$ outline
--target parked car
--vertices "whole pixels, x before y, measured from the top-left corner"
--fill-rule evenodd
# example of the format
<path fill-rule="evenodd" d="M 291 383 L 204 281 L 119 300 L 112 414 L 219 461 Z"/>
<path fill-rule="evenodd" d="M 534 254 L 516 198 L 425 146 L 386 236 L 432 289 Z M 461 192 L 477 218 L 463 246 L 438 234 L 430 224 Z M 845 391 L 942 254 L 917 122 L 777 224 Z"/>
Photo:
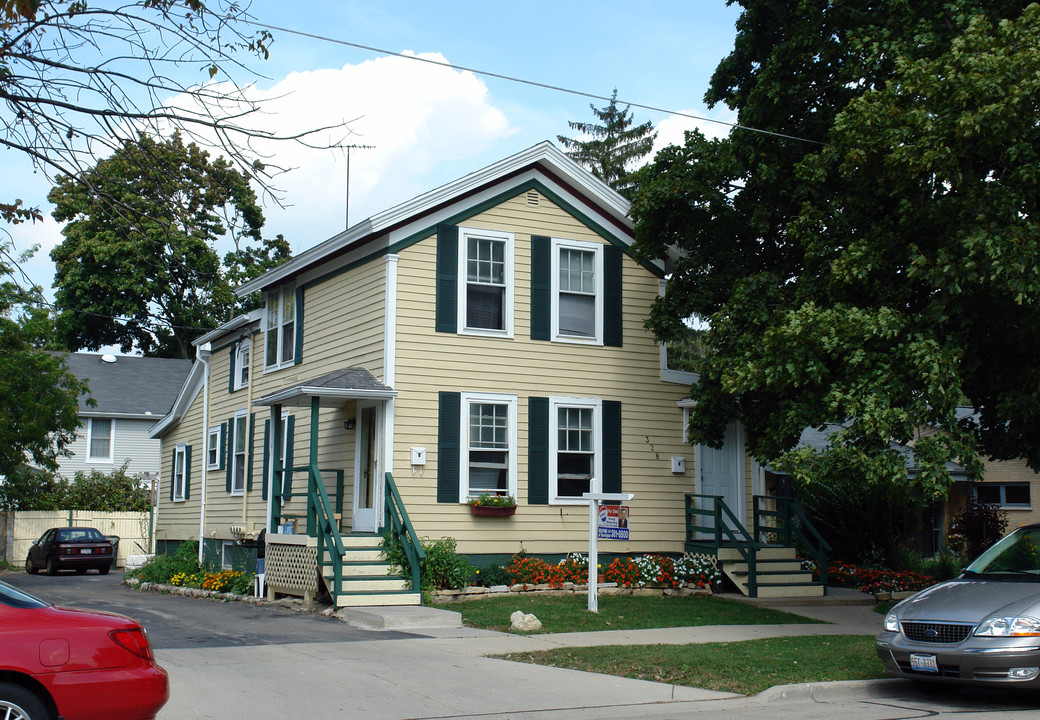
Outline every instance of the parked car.
<path fill-rule="evenodd" d="M 151 720 L 170 697 L 167 672 L 156 663 L 146 631 L 134 620 L 117 614 L 56 607 L 0 581 L 0 719 L 26 720 Z"/>
<path fill-rule="evenodd" d="M 917 681 L 927 690 L 969 684 L 1040 689 L 1040 523 L 1017 528 L 986 551 L 956 578 L 921 591 L 897 604 L 886 616 L 883 630 L 876 638 L 876 651 L 889 674 Z"/>
<path fill-rule="evenodd" d="M 87 527 L 65 527 L 48 529 L 31 547 L 27 556 L 25 568 L 27 573 L 34 574 L 44 568 L 48 575 L 55 575 L 59 570 L 72 569 L 81 574 L 90 569 L 97 569 L 100 574 L 108 574 L 114 557 L 113 544 L 95 528 Z"/>

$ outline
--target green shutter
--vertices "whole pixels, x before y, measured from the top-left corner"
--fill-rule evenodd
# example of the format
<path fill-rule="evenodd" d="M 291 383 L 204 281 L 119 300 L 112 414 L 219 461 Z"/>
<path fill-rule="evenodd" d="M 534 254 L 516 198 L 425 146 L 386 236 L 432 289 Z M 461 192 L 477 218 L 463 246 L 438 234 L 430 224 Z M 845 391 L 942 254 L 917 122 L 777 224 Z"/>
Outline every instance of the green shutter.
<path fill-rule="evenodd" d="M 184 481 L 184 498 L 185 500 L 189 499 L 190 495 L 191 467 L 191 462 L 192 446 L 188 445 L 185 448 L 185 458 Z"/>
<path fill-rule="evenodd" d="M 232 344 L 229 354 L 229 371 L 228 392 L 229 394 L 235 391 L 235 372 L 237 344 Z"/>
<path fill-rule="evenodd" d="M 453 333 L 457 332 L 458 298 L 458 227 L 449 225 L 439 225 L 437 231 L 436 303 L 435 331 Z"/>
<path fill-rule="evenodd" d="M 247 492 L 252 490 L 253 483 L 254 461 L 254 441 L 255 419 L 255 413 L 249 413 L 247 449 L 247 464 L 246 487 Z"/>
<path fill-rule="evenodd" d="M 530 336 L 532 340 L 550 340 L 551 316 L 551 241 L 549 237 L 539 236 L 531 236 L 531 291 L 530 306 L 531 321 Z"/>
<path fill-rule="evenodd" d="M 268 480 L 270 468 L 270 447 L 271 443 L 270 432 L 270 420 L 265 420 L 264 424 L 263 439 L 262 467 L 261 494 L 262 499 L 266 501 L 268 494 Z"/>
<path fill-rule="evenodd" d="M 235 419 L 232 417 L 227 424 L 227 449 L 225 469 L 226 471 L 226 492 L 231 494 L 232 488 L 233 471 L 234 463 L 235 431 Z"/>
<path fill-rule="evenodd" d="M 294 328 L 295 330 L 294 365 L 298 365 L 302 363 L 303 339 L 304 297 L 304 290 L 302 286 L 295 287 L 295 304 L 294 308 L 295 312 Z"/>
<path fill-rule="evenodd" d="M 221 424 L 219 431 L 218 469 L 224 470 L 226 465 L 227 441 L 227 430 L 225 425 Z"/>
<path fill-rule="evenodd" d="M 605 346 L 621 347 L 623 330 L 622 325 L 623 300 L 622 289 L 622 266 L 623 254 L 620 248 L 613 246 L 605 246 L 604 251 L 604 320 L 603 337 Z"/>
<path fill-rule="evenodd" d="M 549 501 L 549 399 L 545 397 L 530 397 L 528 401 L 528 503 L 546 505 Z"/>
<path fill-rule="evenodd" d="M 456 392 L 439 392 L 438 441 L 437 503 L 458 503 L 460 495 L 460 452 L 461 393 Z"/>
<path fill-rule="evenodd" d="M 292 468 L 294 464 L 294 432 L 295 416 L 289 416 L 287 419 L 286 442 L 285 458 L 283 458 L 283 467 L 284 469 L 282 478 L 283 486 L 282 498 L 287 501 L 292 498 L 292 489 L 293 475 Z"/>
<path fill-rule="evenodd" d="M 602 439 L 603 455 L 602 464 L 603 474 L 602 491 L 610 493 L 618 493 L 622 491 L 621 445 L 622 441 L 622 422 L 621 403 L 617 401 L 602 401 Z"/>
<path fill-rule="evenodd" d="M 174 492 L 177 449 L 175 445 L 172 452 L 171 472 L 169 478 L 169 496 L 171 503 L 174 499 Z"/>

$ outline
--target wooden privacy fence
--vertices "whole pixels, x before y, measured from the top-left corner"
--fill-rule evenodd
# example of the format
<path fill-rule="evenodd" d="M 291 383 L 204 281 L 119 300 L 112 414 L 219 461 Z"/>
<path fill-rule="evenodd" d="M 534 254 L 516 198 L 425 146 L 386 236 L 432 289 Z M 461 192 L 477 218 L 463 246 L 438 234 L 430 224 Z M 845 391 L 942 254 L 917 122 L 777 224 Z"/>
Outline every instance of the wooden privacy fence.
<path fill-rule="evenodd" d="M 0 511 L 0 559 L 20 567 L 24 564 L 29 548 L 46 530 L 56 527 L 83 526 L 97 528 L 104 536 L 119 536 L 117 567 L 125 567 L 128 555 L 138 555 L 152 552 L 151 547 L 153 516 L 148 512 L 40 511 Z"/>

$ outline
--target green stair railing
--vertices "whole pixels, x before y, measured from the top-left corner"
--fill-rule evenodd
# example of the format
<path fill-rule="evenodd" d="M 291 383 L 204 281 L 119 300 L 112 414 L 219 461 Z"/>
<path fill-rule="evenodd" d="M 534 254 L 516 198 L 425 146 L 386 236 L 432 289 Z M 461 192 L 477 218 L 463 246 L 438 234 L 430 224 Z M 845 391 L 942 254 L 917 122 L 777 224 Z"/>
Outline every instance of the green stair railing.
<path fill-rule="evenodd" d="M 753 529 L 755 538 L 765 538 L 776 535 L 776 543 L 789 547 L 797 547 L 808 551 L 816 562 L 823 591 L 827 594 L 827 580 L 830 555 L 832 548 L 812 524 L 799 503 L 792 498 L 772 496 L 755 496 L 754 500 L 753 517 Z"/>
<path fill-rule="evenodd" d="M 761 547 L 749 533 L 726 504 L 722 496 L 688 493 L 685 494 L 686 530 L 685 549 L 709 552 L 717 557 L 722 547 L 735 548 L 748 567 L 747 582 L 748 597 L 757 597 L 758 588 L 757 575 L 757 552 Z M 711 519 L 711 524 L 706 524 L 700 521 Z"/>
<path fill-rule="evenodd" d="M 412 588 L 417 592 L 421 590 L 421 563 L 426 557 L 419 538 L 416 533 L 405 508 L 395 482 L 390 472 L 385 472 L 385 517 L 384 530 L 390 535 L 392 540 L 400 543 L 408 560 L 411 571 Z"/>
<path fill-rule="evenodd" d="M 314 463 L 306 467 L 292 468 L 292 471 L 306 471 L 308 475 L 307 531 L 309 536 L 317 538 L 317 557 L 319 568 L 331 566 L 333 570 L 332 585 L 329 589 L 334 601 L 338 597 L 342 584 L 344 547 L 335 514 L 321 478 L 322 471 Z M 336 470 L 338 488 L 343 483 L 343 470 Z"/>

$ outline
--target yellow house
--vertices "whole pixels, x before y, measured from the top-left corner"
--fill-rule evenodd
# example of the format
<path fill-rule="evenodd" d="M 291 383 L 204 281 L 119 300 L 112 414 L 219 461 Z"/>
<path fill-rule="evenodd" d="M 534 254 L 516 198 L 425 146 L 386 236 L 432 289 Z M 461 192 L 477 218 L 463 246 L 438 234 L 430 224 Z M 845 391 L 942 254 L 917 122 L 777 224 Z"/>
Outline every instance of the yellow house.
<path fill-rule="evenodd" d="M 350 603 L 347 577 L 366 575 L 358 564 L 375 562 L 379 534 L 398 527 L 408 537 L 453 537 L 461 554 L 501 560 L 519 551 L 554 556 L 587 549 L 590 523 L 585 492 L 631 493 L 629 539 L 603 541 L 603 553 L 683 552 L 692 542 L 688 493 L 722 495 L 740 523 L 752 526 L 752 495 L 764 493 L 763 471 L 747 458 L 736 426 L 722 449 L 697 452 L 684 441 L 691 374 L 668 370 L 663 350 L 643 323 L 663 288 L 664 264 L 634 257 L 627 201 L 546 142 L 370 218 L 238 288 L 241 297 L 262 291 L 265 306 L 198 339 L 196 363 L 171 413 L 152 430 L 163 442 L 164 465 L 157 521 L 159 546 L 201 537 L 207 557 L 226 563 L 266 529 L 268 582 L 287 589 L 285 562 L 321 567 L 339 604 Z M 514 515 L 476 516 L 468 501 L 484 493 L 516 498 Z M 367 605 L 394 601 L 384 584 L 368 586 Z"/>

